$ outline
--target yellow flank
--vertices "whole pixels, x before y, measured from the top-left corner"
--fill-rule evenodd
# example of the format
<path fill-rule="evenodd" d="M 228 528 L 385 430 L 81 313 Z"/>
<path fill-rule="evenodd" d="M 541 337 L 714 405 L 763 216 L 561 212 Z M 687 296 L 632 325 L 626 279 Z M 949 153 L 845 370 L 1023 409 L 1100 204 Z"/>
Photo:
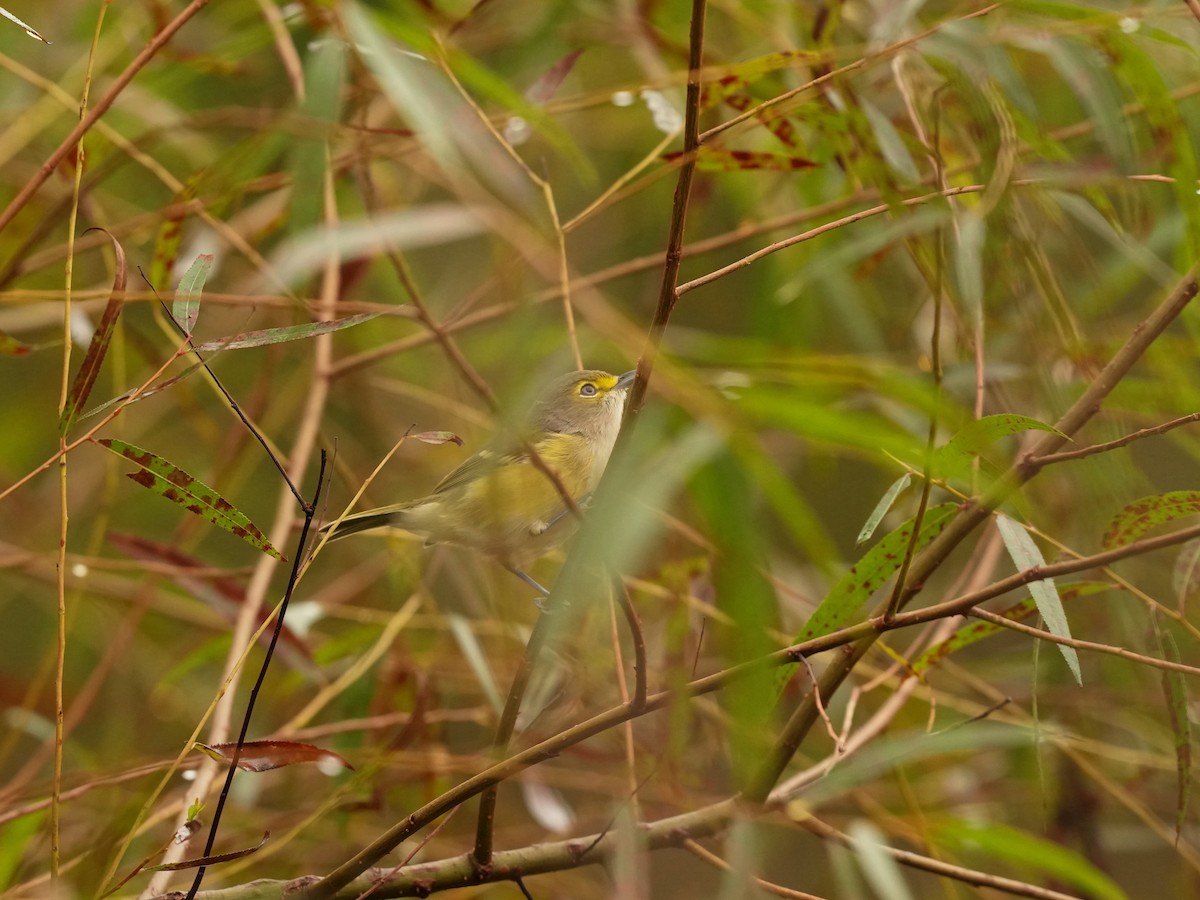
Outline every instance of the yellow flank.
<path fill-rule="evenodd" d="M 382 527 L 400 528 L 424 536 L 428 543 L 452 543 L 477 548 L 516 570 L 557 546 L 576 529 L 577 522 L 554 481 L 532 461 L 525 449 L 519 446 L 507 454 L 490 448 L 475 454 L 447 475 L 428 497 L 353 514 L 335 526 L 334 537 Z M 597 370 L 568 373 L 551 381 L 535 405 L 529 422 L 529 445 L 573 501 L 580 503 L 596 488 L 615 443 L 620 426 L 627 391 L 634 378 L 634 371 L 618 376 Z"/>

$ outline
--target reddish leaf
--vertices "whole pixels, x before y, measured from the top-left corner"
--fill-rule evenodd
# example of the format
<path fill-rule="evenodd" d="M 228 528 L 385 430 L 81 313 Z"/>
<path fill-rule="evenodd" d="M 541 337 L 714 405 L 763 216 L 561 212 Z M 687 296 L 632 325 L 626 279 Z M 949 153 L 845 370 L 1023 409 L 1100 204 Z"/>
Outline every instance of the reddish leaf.
<path fill-rule="evenodd" d="M 267 540 L 259 528 L 252 523 L 249 518 L 210 487 L 168 461 L 146 450 L 115 439 L 100 439 L 97 443 L 138 465 L 141 469 L 126 476 L 136 482 L 252 545 L 258 549 L 280 560 L 286 559 Z"/>
<path fill-rule="evenodd" d="M 1200 514 L 1200 491 L 1175 491 L 1142 498 L 1127 505 L 1115 516 L 1103 537 L 1102 544 L 1107 549 L 1124 545 L 1137 540 L 1154 527 L 1181 518 Z"/>
<path fill-rule="evenodd" d="M 332 761 L 353 771 L 353 767 L 339 754 L 307 743 L 288 741 L 261 740 L 244 742 L 238 757 L 237 768 L 252 772 L 263 772 L 278 768 L 304 763 L 319 763 Z M 215 759 L 227 761 L 232 759 L 237 745 L 233 742 L 210 745 L 196 742 L 195 746 Z"/>
<path fill-rule="evenodd" d="M 157 290 L 162 290 L 169 285 L 171 273 L 174 268 L 182 242 L 183 226 L 183 214 L 165 219 L 160 225 L 155 241 L 153 255 L 147 278 L 151 286 Z"/>
<path fill-rule="evenodd" d="M 167 545 L 139 536 L 115 532 L 108 535 L 109 542 L 131 558 L 171 566 L 174 570 L 168 576 L 182 589 L 214 609 L 232 624 L 237 617 L 245 596 L 245 586 L 240 579 L 222 575 L 191 574 L 188 570 L 209 568 L 202 561 Z M 312 671 L 313 654 L 308 644 L 285 622 L 280 634 L 281 641 L 280 648 L 296 668 Z M 257 624 L 261 625 L 271 614 L 271 609 L 261 609 L 257 615 Z M 271 639 L 270 631 L 264 631 L 257 640 L 265 646 L 269 646 Z"/>
<path fill-rule="evenodd" d="M 453 443 L 459 446 L 463 446 L 464 442 L 462 438 L 456 434 L 448 431 L 430 431 L 411 435 L 412 438 L 427 444 L 436 445 L 442 445 L 448 443 Z"/>
<path fill-rule="evenodd" d="M 0 330 L 0 354 L 12 356 L 23 356 L 30 353 L 32 349 L 29 345 L 25 344 L 19 340 Z"/>
<path fill-rule="evenodd" d="M 568 54 L 559 60 L 525 91 L 525 98 L 534 105 L 543 105 L 551 99 L 572 69 L 583 50 L 579 49 Z"/>
<path fill-rule="evenodd" d="M 102 228 L 112 241 L 116 257 L 116 271 L 112 292 L 79 371 L 77 373 L 60 420 L 60 433 L 66 435 L 89 396 L 99 372 L 111 340 L 112 334 L 124 303 L 123 296 L 127 281 L 127 265 L 124 251 L 118 240 Z"/>
<path fill-rule="evenodd" d="M 259 845 L 253 847 L 231 852 L 179 861 L 180 862 L 145 867 L 142 871 L 177 871 L 229 862 L 246 857 L 259 851 L 270 837 L 270 831 L 265 831 Z"/>
<path fill-rule="evenodd" d="M 818 163 L 805 158 L 783 154 L 714 148 L 706 148 L 695 158 L 699 169 L 722 171 L 743 170 L 758 170 L 785 171 L 818 167 Z M 683 156 L 682 152 L 671 152 L 663 155 L 663 160 L 672 161 Z"/>

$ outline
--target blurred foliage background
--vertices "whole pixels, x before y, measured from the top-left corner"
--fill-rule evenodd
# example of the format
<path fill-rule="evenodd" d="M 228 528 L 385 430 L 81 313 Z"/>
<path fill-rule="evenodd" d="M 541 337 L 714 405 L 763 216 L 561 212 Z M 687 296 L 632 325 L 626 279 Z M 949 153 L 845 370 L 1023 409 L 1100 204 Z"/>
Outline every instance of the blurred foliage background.
<path fill-rule="evenodd" d="M 621 373 L 638 362 L 658 299 L 681 145 L 691 6 L 668 2 L 209 2 L 121 88 L 118 78 L 184 3 L 7 2 L 4 7 L 53 42 L 45 45 L 0 20 L 0 333 L 0 584 L 0 884 L 15 896 L 50 897 L 59 540 L 66 507 L 64 699 L 58 897 L 93 896 L 167 844 L 184 808 L 204 790 L 208 823 L 214 770 L 188 742 L 232 740 L 253 674 L 228 694 L 233 706 L 200 727 L 249 631 L 281 598 L 289 569 L 121 477 L 130 464 L 85 440 L 55 463 L 67 323 L 72 378 L 113 286 L 112 234 L 131 269 L 124 307 L 89 407 L 186 368 L 163 305 L 198 254 L 214 254 L 194 335 L 198 340 L 367 313 L 375 318 L 327 336 L 216 353 L 211 369 L 313 496 L 319 447 L 333 454 L 319 516 L 334 518 L 405 432 L 454 431 L 465 447 L 405 441 L 365 489 L 361 507 L 421 495 L 527 404 L 541 382 L 577 363 Z M 699 151 L 687 216 L 680 283 L 730 269 L 680 294 L 656 359 L 648 398 L 612 477 L 615 498 L 581 537 L 610 551 L 643 621 L 652 691 L 785 647 L 870 544 L 917 513 L 919 476 L 861 546 L 857 536 L 891 483 L 922 468 L 932 424 L 938 446 L 979 416 L 1012 413 L 1053 424 L 1198 258 L 1199 13 L 1194 3 L 751 1 L 707 5 Z M 811 793 L 705 840 L 732 874 L 692 851 L 640 849 L 631 821 L 656 821 L 730 798 L 766 753 L 803 684 L 776 702 L 771 672 L 648 715 L 575 746 L 500 787 L 497 849 L 607 831 L 629 838 L 612 862 L 527 879 L 535 897 L 756 896 L 750 876 L 825 897 L 973 896 L 991 890 L 907 868 L 868 849 L 878 842 L 1072 896 L 1194 897 L 1200 874 L 1190 760 L 1193 674 L 1168 674 L 1141 661 L 1081 650 L 1082 687 L 1051 644 L 1007 631 L 950 654 L 915 678 L 909 665 L 935 638 L 915 627 L 890 634 L 860 662 L 784 775 L 838 762 Z M 485 766 L 498 709 L 539 611 L 523 584 L 470 552 L 388 537 L 341 542 L 316 556 L 301 581 L 249 735 L 307 740 L 343 755 L 355 772 L 300 765 L 237 777 L 216 848 L 264 848 L 207 874 L 206 887 L 328 872 L 412 810 Z M 130 405 L 95 433 L 146 448 L 210 485 L 294 557 L 301 511 L 272 464 L 203 371 Z M 1193 429 L 1182 427 L 1048 468 L 1004 505 L 1050 560 L 1098 551 L 1110 520 L 1136 499 L 1196 487 L 1200 449 Z M 1198 660 L 1190 554 L 1170 549 L 1069 578 L 1108 585 L 1065 603 L 1073 636 L 1157 659 Z M 628 636 L 594 571 L 537 678 L 514 744 L 526 747 L 621 701 L 631 676 Z M 1197 410 L 1196 312 L 1189 308 L 1115 387 L 1072 446 L 1099 444 Z M 925 583 L 918 607 L 982 587 L 1015 570 L 989 521 Z M 1029 444 L 1020 433 L 987 444 L 974 467 L 934 487 L 931 505 L 973 496 Z M 381 864 L 458 856 L 472 846 L 471 802 L 418 849 L 415 839 Z M 55 153 L 77 124 L 88 75 L 89 107 L 116 94 L 77 152 Z M 186 887 L 187 874 L 134 877 L 118 895 Z M 856 852 L 804 822 L 807 813 L 866 842 Z M 831 730 L 863 744 L 839 762 Z M 72 427 L 71 442 L 99 424 L 112 406 Z M 561 553 L 535 567 L 544 584 L 562 567 Z M 515 896 L 504 883 L 461 895 Z M 1018 591 L 989 604 L 1000 611 L 1028 596 Z"/>

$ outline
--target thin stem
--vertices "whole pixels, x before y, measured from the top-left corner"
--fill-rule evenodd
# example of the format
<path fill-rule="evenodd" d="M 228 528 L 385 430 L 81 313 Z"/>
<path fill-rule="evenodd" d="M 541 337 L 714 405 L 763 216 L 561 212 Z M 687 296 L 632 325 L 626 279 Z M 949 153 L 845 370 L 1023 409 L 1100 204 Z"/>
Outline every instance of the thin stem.
<path fill-rule="evenodd" d="M 272 635 L 247 703 L 241 726 L 230 760 L 225 780 L 215 809 L 202 856 L 207 857 L 212 855 L 221 817 L 231 789 L 232 783 L 249 729 L 257 701 L 273 658 L 284 623 L 287 610 L 295 589 L 315 511 L 318 506 L 323 485 L 328 454 L 321 450 L 316 488 L 311 503 L 305 504 L 304 522 L 293 557 L 292 568 L 282 601 L 277 612 Z M 194 900 L 207 868 L 201 865 L 196 871 L 192 885 L 186 896 L 186 900 Z"/>
<path fill-rule="evenodd" d="M 112 105 L 133 79 L 174 36 L 177 32 L 207 4 L 209 0 L 193 0 L 187 7 L 163 27 L 137 55 L 115 80 L 110 88 L 72 130 L 57 148 L 22 187 L 0 215 L 0 231 L 4 230 L 67 156 L 78 144 L 80 140 Z"/>
<path fill-rule="evenodd" d="M 699 123 L 706 0 L 693 0 L 689 46 L 689 65 L 685 106 L 684 145 L 674 197 L 658 301 L 637 368 L 637 376 L 630 390 L 625 412 L 625 422 L 631 421 L 641 409 L 657 352 L 674 307 L 680 295 L 677 284 L 682 258 L 682 250 L 690 195 L 700 143 Z"/>
<path fill-rule="evenodd" d="M 894 610 L 904 609 L 954 549 L 988 519 L 994 510 L 1040 471 L 1037 459 L 1054 452 L 1084 426 L 1099 410 L 1103 402 L 1152 344 L 1195 296 L 1198 290 L 1196 274 L 1194 269 L 1181 280 L 1150 316 L 1137 326 L 1130 337 L 1079 398 L 1055 424 L 1055 431 L 1042 434 L 1032 449 L 1013 464 L 982 497 L 965 507 L 913 562 L 908 582 L 894 603 Z M 804 698 L 786 724 L 777 743 L 761 766 L 747 792 L 748 799 L 763 802 L 818 718 L 812 698 Z M 820 684 L 821 696 L 828 700 L 878 638 L 881 630 L 866 634 L 825 670 Z M 1041 571 L 1053 567 L 1036 567 Z"/>

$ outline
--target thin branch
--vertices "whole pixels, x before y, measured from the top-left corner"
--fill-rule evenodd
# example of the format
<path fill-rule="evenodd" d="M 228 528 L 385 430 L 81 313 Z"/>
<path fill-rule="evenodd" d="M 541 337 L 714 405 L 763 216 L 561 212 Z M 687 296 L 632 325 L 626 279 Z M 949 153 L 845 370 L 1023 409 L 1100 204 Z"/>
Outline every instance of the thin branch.
<path fill-rule="evenodd" d="M 1117 449 L 1142 439 L 1168 432 L 1177 428 L 1200 420 L 1200 411 L 1168 421 L 1159 425 L 1142 429 L 1114 440 L 1069 451 L 1062 451 L 1029 458 L 1028 462 L 1039 467 L 1084 458 Z"/>
<path fill-rule="evenodd" d="M 0 231 L 4 230 L 13 219 L 76 146 L 79 141 L 108 110 L 133 79 L 174 36 L 177 32 L 207 4 L 209 0 L 193 0 L 176 17 L 165 25 L 137 55 L 115 80 L 107 92 L 78 123 L 55 150 L 24 185 L 0 215 Z"/>
<path fill-rule="evenodd" d="M 636 714 L 629 704 L 620 704 L 517 753 L 466 780 L 405 817 L 324 878 L 309 888 L 304 900 L 329 900 L 386 854 L 430 822 L 484 790 L 536 764 L 559 756 L 568 748 L 644 714 L 664 709 L 679 699 L 710 693 L 752 674 L 761 674 L 763 665 L 778 666 L 840 647 L 848 658 L 859 660 L 881 634 L 968 612 L 979 603 L 1036 581 L 1091 569 L 1200 537 L 1200 525 L 1089 556 L 1024 570 L 984 588 L 932 606 L 898 614 L 889 622 L 878 616 L 689 682 L 680 689 L 650 693 L 641 712 Z M 824 697 L 830 696 L 844 677 L 837 664 L 829 667 L 819 686 Z M 502 853 L 491 858 L 493 871 L 501 865 Z M 567 844 L 586 845 L 587 839 L 574 839 Z M 698 812 L 696 820 L 678 816 L 690 822 L 706 821 Z"/>
<path fill-rule="evenodd" d="M 229 795 L 245 741 L 251 724 L 257 700 L 264 683 L 280 637 L 291 598 L 294 592 L 304 557 L 304 552 L 324 483 L 327 455 L 323 449 L 321 453 L 316 485 L 311 503 L 304 504 L 304 522 L 293 557 L 292 568 L 284 594 L 276 616 L 271 638 L 247 702 L 241 726 L 229 763 L 225 780 L 213 814 L 202 857 L 212 856 L 222 814 Z M 207 868 L 201 865 L 196 871 L 192 885 L 186 896 L 186 900 L 194 900 Z"/>
<path fill-rule="evenodd" d="M 517 671 L 514 675 L 506 701 L 493 739 L 492 750 L 495 755 L 502 754 L 507 747 L 514 731 L 521 704 L 534 666 L 548 638 L 553 622 L 553 615 L 544 610 L 537 620 L 526 644 L 525 651 Z M 493 785 L 486 786 L 481 792 L 477 823 L 475 844 L 471 856 L 476 866 L 485 867 L 492 865 L 494 820 L 498 781 Z"/>
<path fill-rule="evenodd" d="M 967 615 L 1047 641 L 1083 650 L 1088 650 L 1128 659 L 1155 668 L 1192 675 L 1200 675 L 1200 667 L 1191 666 L 1146 655 L 1118 646 L 1059 636 L 1046 631 L 984 609 L 974 608 Z"/>
<path fill-rule="evenodd" d="M 757 876 L 753 876 L 754 885 L 765 893 L 791 900 L 826 900 L 820 896 L 781 886 Z M 686 850 L 705 862 L 724 872 L 734 872 L 733 868 L 728 862 L 689 837 L 681 846 Z"/>
<path fill-rule="evenodd" d="M 894 608 L 902 609 L 912 600 L 955 548 L 987 520 L 996 508 L 1039 472 L 1039 467 L 1031 461 L 1055 451 L 1083 427 L 1100 409 L 1103 402 L 1152 344 L 1175 319 L 1199 291 L 1194 269 L 1184 277 L 1151 314 L 1136 327 L 1130 337 L 1079 398 L 1055 424 L 1055 431 L 1043 433 L 1030 451 L 1015 462 L 982 497 L 968 504 L 913 562 L 909 581 Z M 803 698 L 786 724 L 775 747 L 771 749 L 746 792 L 748 800 L 764 802 L 818 717 L 812 698 Z M 829 699 L 876 641 L 880 632 L 865 635 L 825 670 L 821 682 L 822 697 Z M 1039 571 L 1053 567 L 1038 567 Z"/>
<path fill-rule="evenodd" d="M 677 284 L 682 258 L 682 250 L 688 207 L 700 141 L 699 124 L 706 0 L 693 0 L 689 47 L 689 65 L 685 106 L 684 147 L 673 202 L 658 302 L 637 367 L 637 375 L 629 393 L 624 420 L 629 423 L 638 414 L 643 404 L 654 361 L 665 330 L 680 293 Z"/>
<path fill-rule="evenodd" d="M 634 671 L 635 681 L 631 707 L 635 712 L 639 712 L 644 708 L 647 694 L 647 663 L 645 643 L 639 619 L 627 586 L 621 579 L 613 579 L 619 583 L 615 584 L 617 601 L 625 617 L 630 630 L 634 655 Z"/>
<path fill-rule="evenodd" d="M 947 863 L 930 857 L 880 844 L 878 848 L 900 864 L 968 884 L 988 888 L 1017 896 L 1037 898 L 1041 900 L 1076 900 L 1075 895 L 1070 895 L 1031 884 Z M 818 835 L 847 847 L 854 847 L 855 843 L 848 835 L 813 817 L 808 817 L 797 824 Z"/>

